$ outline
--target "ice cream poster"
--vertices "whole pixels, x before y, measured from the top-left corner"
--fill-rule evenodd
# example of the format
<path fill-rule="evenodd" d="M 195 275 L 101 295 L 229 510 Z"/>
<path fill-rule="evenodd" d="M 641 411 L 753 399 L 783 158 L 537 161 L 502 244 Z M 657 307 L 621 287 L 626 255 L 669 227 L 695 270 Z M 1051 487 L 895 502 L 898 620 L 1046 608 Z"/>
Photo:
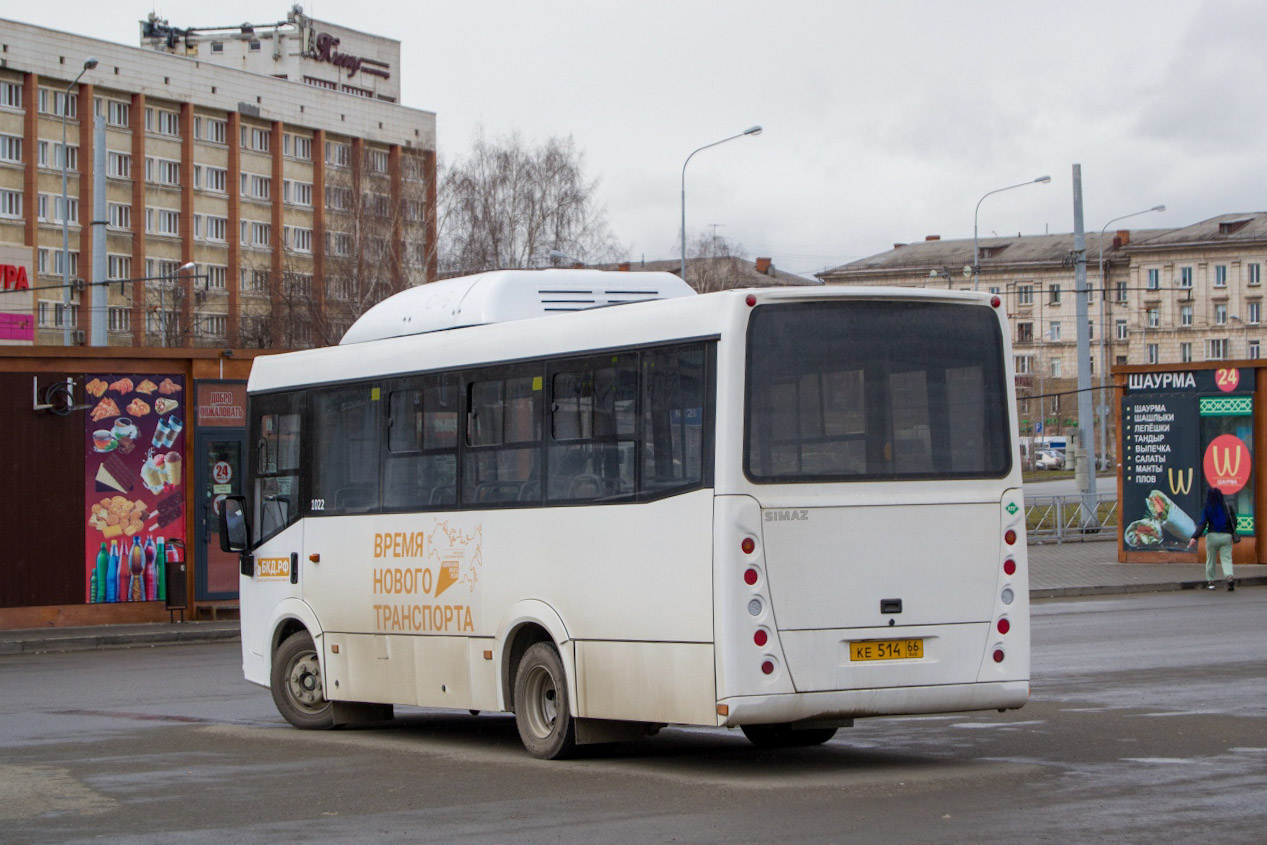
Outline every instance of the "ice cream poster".
<path fill-rule="evenodd" d="M 185 537 L 184 492 L 186 391 L 183 376 L 116 374 L 86 374 L 85 471 L 85 593 L 87 603 L 166 600 L 163 572 L 167 561 L 184 559 Z"/>

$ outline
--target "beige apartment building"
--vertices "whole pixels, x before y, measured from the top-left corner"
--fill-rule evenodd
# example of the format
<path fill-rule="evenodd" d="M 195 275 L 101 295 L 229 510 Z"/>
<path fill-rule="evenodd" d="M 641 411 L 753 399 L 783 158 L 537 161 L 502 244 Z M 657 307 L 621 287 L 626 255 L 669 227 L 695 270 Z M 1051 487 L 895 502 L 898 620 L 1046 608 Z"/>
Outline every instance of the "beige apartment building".
<path fill-rule="evenodd" d="M 1264 336 L 1262 270 L 1267 261 L 1267 213 L 1224 214 L 1183 228 L 1130 230 L 1086 235 L 1087 281 L 1091 290 L 1088 312 L 1093 385 L 1112 384 L 1109 374 L 1114 365 L 1179 363 L 1260 358 Z M 1077 426 L 1076 266 L 1073 234 L 979 238 L 978 289 L 1003 296 L 1011 329 L 1022 434 L 1032 433 L 1040 419 L 1047 434 L 1059 434 Z M 973 289 L 973 241 L 929 237 L 920 242 L 894 245 L 894 249 L 817 274 L 827 284 L 884 285 Z M 1114 416 L 1107 390 L 1105 394 L 1110 449 Z M 1095 401 L 1098 426 L 1101 402 Z M 1100 282 L 1101 254 L 1104 278 Z"/>
<path fill-rule="evenodd" d="M 299 347 L 335 342 L 363 309 L 399 289 L 435 278 L 435 114 L 400 106 L 400 42 L 312 20 L 297 5 L 284 22 L 223 29 L 175 28 L 153 17 L 141 23 L 141 47 L 126 46 L 0 19 L 0 313 L 0 345 Z M 104 207 L 94 214 L 94 187 L 104 186 Z"/>

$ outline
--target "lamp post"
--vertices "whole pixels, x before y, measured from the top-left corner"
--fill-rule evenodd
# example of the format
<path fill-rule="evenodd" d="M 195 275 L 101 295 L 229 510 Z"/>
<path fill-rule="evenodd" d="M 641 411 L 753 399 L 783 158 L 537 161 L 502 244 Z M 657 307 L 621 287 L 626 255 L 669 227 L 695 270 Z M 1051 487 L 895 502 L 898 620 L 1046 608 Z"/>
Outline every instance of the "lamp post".
<path fill-rule="evenodd" d="M 986 197 L 1001 192 L 1032 184 L 1047 183 L 1051 181 L 1050 175 L 1045 175 L 1029 181 L 992 190 L 983 195 L 978 202 L 974 211 L 974 226 L 973 281 L 973 291 L 977 290 L 979 283 L 979 260 L 978 237 L 978 215 L 980 206 Z"/>
<path fill-rule="evenodd" d="M 84 73 L 98 65 L 98 58 L 88 57 L 84 62 L 81 70 L 65 89 L 61 113 L 62 142 L 61 146 L 62 220 L 62 271 L 64 312 L 62 316 L 64 332 L 64 346 L 71 346 L 71 327 L 69 322 L 71 298 L 71 292 L 69 274 L 69 251 L 68 222 L 69 214 L 68 191 L 68 167 L 67 126 L 66 121 L 71 91 L 78 82 Z"/>
<path fill-rule="evenodd" d="M 1099 395 L 1100 399 L 1100 469 L 1106 469 L 1108 461 L 1107 438 L 1107 408 L 1105 401 L 1106 378 L 1108 367 L 1105 348 L 1107 329 L 1107 315 L 1106 306 L 1107 294 L 1104 264 L 1104 238 L 1108 227 L 1119 221 L 1147 213 L 1164 212 L 1166 207 L 1163 203 L 1149 208 L 1117 217 L 1110 220 L 1102 227 L 1099 238 L 1099 263 L 1098 270 L 1101 299 L 1101 320 L 1100 345 L 1101 369 Z"/>
<path fill-rule="evenodd" d="M 686 159 L 683 164 L 681 182 L 681 273 L 683 281 L 686 281 L 686 245 L 685 222 L 685 174 L 687 165 L 693 156 L 701 151 L 741 137 L 759 135 L 764 129 L 759 125 L 755 125 L 737 134 L 703 146 L 693 151 Z"/>

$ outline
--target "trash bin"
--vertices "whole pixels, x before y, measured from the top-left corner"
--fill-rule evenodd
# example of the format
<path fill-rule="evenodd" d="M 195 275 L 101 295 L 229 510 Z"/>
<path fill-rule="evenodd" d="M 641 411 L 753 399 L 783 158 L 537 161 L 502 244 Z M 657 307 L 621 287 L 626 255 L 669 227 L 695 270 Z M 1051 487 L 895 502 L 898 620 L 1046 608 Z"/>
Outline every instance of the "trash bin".
<path fill-rule="evenodd" d="M 164 574 L 165 582 L 165 605 L 170 614 L 180 610 L 182 622 L 184 621 L 184 613 L 187 608 L 187 567 L 185 559 L 185 549 L 183 541 L 171 540 L 166 547 L 166 558 Z"/>

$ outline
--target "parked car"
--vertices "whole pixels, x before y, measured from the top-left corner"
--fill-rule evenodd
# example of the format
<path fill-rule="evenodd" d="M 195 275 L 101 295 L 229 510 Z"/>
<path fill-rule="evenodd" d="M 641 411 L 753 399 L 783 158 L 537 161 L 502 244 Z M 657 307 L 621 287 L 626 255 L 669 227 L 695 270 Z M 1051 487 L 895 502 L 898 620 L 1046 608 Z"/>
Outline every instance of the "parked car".
<path fill-rule="evenodd" d="M 1051 450 L 1041 450 L 1036 453 L 1035 468 L 1046 470 L 1063 469 L 1065 465 L 1065 458 L 1063 454 L 1057 451 Z"/>

